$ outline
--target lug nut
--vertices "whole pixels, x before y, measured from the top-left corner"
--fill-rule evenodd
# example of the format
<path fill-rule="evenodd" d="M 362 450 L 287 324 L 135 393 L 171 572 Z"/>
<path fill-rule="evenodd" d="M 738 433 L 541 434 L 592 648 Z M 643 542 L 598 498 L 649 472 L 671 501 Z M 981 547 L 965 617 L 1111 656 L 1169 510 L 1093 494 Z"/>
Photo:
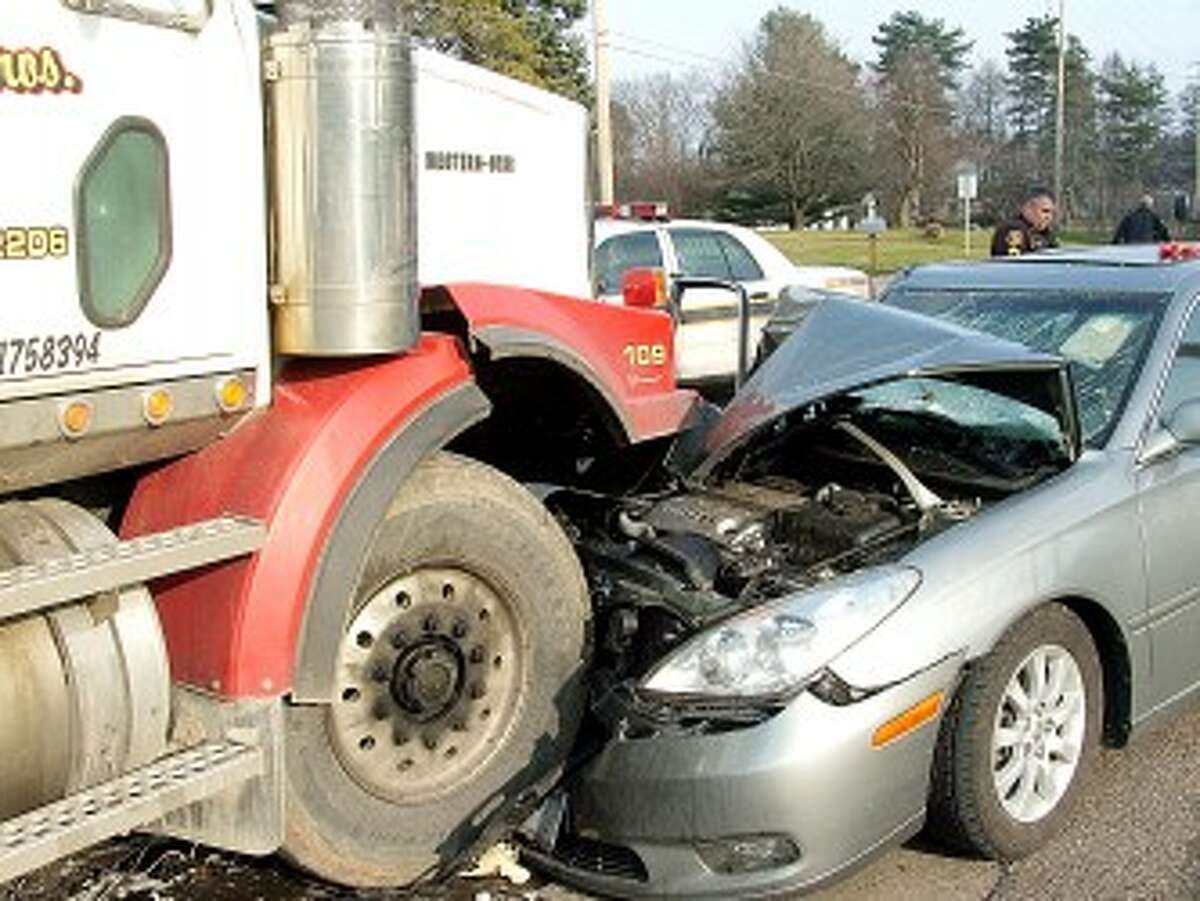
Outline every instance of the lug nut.
<path fill-rule="evenodd" d="M 480 683 L 474 683 L 471 687 L 469 693 L 471 699 L 476 700 L 483 698 L 486 693 L 484 685 Z"/>
<path fill-rule="evenodd" d="M 482 663 L 485 657 L 485 649 L 481 646 L 476 646 L 471 651 L 469 657 L 470 662 L 475 664 Z"/>
<path fill-rule="evenodd" d="M 435 738 L 431 736 L 427 736 L 424 740 L 424 745 L 426 749 L 431 751 L 437 749 L 437 742 Z"/>
<path fill-rule="evenodd" d="M 393 633 L 391 640 L 391 644 L 394 649 L 399 650 L 403 648 L 407 642 L 407 635 L 403 630 L 399 629 Z"/>
<path fill-rule="evenodd" d="M 439 626 L 439 622 L 436 616 L 431 613 L 424 621 L 423 626 L 424 630 L 429 633 L 437 631 Z"/>
<path fill-rule="evenodd" d="M 452 631 L 453 637 L 461 639 L 467 635 L 468 631 L 468 626 L 466 622 L 461 619 L 454 624 Z"/>

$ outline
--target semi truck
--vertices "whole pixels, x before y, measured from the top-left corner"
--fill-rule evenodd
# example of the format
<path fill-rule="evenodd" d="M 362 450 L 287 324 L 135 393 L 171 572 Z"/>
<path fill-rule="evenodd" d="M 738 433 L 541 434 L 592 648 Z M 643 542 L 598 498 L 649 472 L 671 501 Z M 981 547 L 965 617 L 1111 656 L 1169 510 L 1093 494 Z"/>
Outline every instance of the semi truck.
<path fill-rule="evenodd" d="M 671 320 L 662 312 L 582 301 L 588 283 L 583 111 L 524 85 L 413 49 L 399 4 L 387 0 L 281 1 L 266 15 L 247 0 L 29 0 L 0 21 L 0 197 L 0 883 L 114 835 L 143 829 L 252 855 L 279 852 L 307 871 L 348 886 L 406 885 L 441 875 L 521 816 L 559 771 L 578 725 L 592 636 L 590 599 L 570 541 L 526 484 L 538 481 L 610 488 L 634 477 L 693 413 L 694 397 L 673 383 Z M 521 204 L 521 180 L 540 185 L 548 204 Z"/>

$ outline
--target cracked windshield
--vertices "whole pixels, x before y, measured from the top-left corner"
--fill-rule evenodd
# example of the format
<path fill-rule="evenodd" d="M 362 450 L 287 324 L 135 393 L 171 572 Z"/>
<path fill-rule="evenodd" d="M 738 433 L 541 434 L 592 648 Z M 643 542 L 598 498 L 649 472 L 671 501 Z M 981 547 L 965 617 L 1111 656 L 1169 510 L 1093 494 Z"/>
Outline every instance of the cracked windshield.
<path fill-rule="evenodd" d="M 891 300 L 894 305 L 951 321 L 957 324 L 1025 345 L 1036 351 L 1058 355 L 1070 361 L 1077 395 L 1082 436 L 1086 447 L 1101 447 L 1114 427 L 1141 366 L 1165 301 L 1158 296 L 1116 297 L 1064 292 L 1054 297 L 1041 290 L 1036 294 L 984 292 L 912 292 L 895 293 Z"/>

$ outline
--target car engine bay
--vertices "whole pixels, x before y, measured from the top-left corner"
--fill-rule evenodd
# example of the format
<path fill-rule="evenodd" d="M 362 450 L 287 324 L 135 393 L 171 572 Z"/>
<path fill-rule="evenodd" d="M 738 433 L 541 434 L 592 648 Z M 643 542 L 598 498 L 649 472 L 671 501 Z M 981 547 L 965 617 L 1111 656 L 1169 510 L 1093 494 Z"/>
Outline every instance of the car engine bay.
<path fill-rule="evenodd" d="M 1004 478 L 967 459 L 926 423 L 897 431 L 879 418 L 860 417 L 858 426 L 846 410 L 818 405 L 779 419 L 770 431 L 718 465 L 702 482 L 680 478 L 661 492 L 621 498 L 571 491 L 556 492 L 549 502 L 576 545 L 588 579 L 597 618 L 596 665 L 593 669 L 593 711 L 613 729 L 725 729 L 767 718 L 782 706 L 768 702 L 667 702 L 638 694 L 637 683 L 668 653 L 702 629 L 749 608 L 869 566 L 896 561 L 918 543 L 976 515 L 986 503 L 1022 489 L 1062 468 L 1048 463 L 1052 454 L 1006 452 Z M 928 485 L 904 463 L 905 459 L 932 461 Z M 887 443 L 872 438 L 867 429 L 882 428 Z M 993 447 L 994 435 L 977 439 Z M 1010 464 L 1023 458 L 1024 469 Z"/>

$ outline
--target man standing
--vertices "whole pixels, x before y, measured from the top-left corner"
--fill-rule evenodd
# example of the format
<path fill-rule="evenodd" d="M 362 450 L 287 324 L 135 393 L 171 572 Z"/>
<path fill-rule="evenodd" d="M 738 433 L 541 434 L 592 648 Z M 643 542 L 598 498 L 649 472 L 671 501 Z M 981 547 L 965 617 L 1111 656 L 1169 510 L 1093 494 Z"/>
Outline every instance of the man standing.
<path fill-rule="evenodd" d="M 1113 244 L 1131 244 L 1164 242 L 1170 240 L 1170 235 L 1165 225 L 1153 210 L 1153 197 L 1148 194 L 1142 197 L 1138 206 L 1126 213 L 1120 221 L 1113 238 Z"/>
<path fill-rule="evenodd" d="M 1051 227 L 1055 211 L 1055 200 L 1052 192 L 1044 188 L 1035 188 L 1028 193 L 1017 215 L 997 227 L 992 240 L 991 256 L 1015 256 L 1059 246 Z"/>

